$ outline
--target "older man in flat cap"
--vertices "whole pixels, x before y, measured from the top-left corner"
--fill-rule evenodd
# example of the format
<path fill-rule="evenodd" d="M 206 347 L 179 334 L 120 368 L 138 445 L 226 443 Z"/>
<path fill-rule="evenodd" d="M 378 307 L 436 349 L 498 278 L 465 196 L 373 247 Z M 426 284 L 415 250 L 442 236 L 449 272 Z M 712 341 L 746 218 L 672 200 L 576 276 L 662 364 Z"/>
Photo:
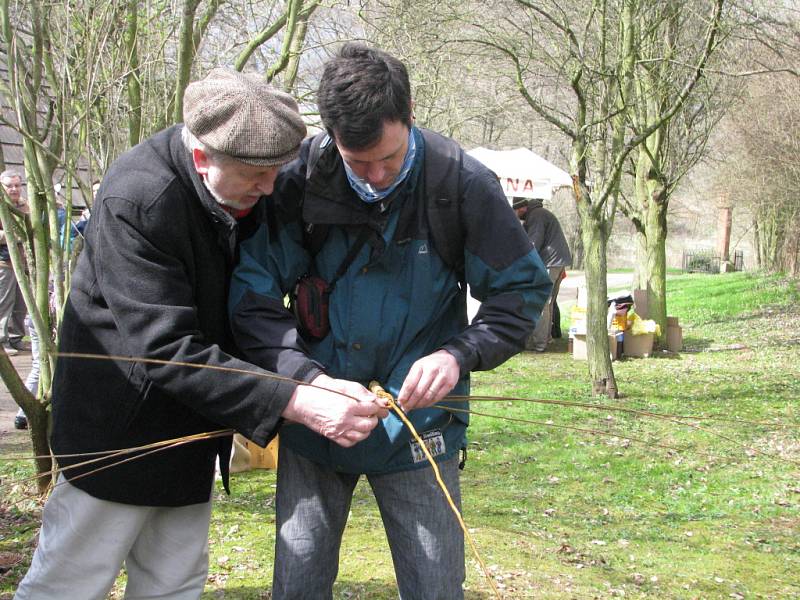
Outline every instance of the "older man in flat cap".
<path fill-rule="evenodd" d="M 63 473 L 45 507 L 39 543 L 32 564 L 15 597 L 21 599 L 105 599 L 124 562 L 127 573 L 126 598 L 197 599 L 202 594 L 207 574 L 207 543 L 215 460 L 219 456 L 226 491 L 230 436 L 172 445 L 156 452 L 141 450 L 123 456 L 97 454 L 231 428 L 264 446 L 284 419 L 302 423 L 346 447 L 364 439 L 386 413 L 385 407 L 363 387 L 321 376 L 312 382 L 334 391 L 293 384 L 237 359 L 228 324 L 226 305 L 230 273 L 236 262 L 236 239 L 261 195 L 270 195 L 279 167 L 296 157 L 305 129 L 294 100 L 255 77 L 219 69 L 186 89 L 184 123 L 161 132 L 121 156 L 108 172 L 98 193 L 61 326 L 60 352 L 103 355 L 106 360 L 61 356 L 54 378 L 52 447 Z M 187 367 L 186 362 L 213 368 Z M 104 456 L 87 466 L 83 461 Z"/>

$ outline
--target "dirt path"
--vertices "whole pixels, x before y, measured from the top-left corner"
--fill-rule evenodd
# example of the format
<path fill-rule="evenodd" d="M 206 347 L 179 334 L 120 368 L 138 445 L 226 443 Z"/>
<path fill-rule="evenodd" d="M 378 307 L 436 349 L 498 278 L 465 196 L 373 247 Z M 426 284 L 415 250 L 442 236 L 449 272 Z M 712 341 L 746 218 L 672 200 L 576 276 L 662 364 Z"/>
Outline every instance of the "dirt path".
<path fill-rule="evenodd" d="M 11 434 L 27 437 L 27 431 L 18 431 L 14 429 L 13 424 L 14 418 L 17 412 L 17 406 L 11 397 L 4 383 L 0 382 L 0 436 L 5 436 Z M 15 356 L 9 357 L 17 371 L 24 380 L 30 369 L 31 359 L 31 355 L 30 351 L 24 351 Z"/>

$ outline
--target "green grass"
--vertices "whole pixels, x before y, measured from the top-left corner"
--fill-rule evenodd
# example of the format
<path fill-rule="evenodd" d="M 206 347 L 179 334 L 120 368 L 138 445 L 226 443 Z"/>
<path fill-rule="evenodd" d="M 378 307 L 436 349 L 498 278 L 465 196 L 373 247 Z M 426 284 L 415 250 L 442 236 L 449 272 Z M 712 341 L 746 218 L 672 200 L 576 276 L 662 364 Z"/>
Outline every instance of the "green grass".
<path fill-rule="evenodd" d="M 590 403 L 590 409 L 527 402 L 473 403 L 473 410 L 539 422 L 535 425 L 473 415 L 468 459 L 462 482 L 465 521 L 505 598 L 800 598 L 800 442 L 797 400 L 800 395 L 800 307 L 797 281 L 739 273 L 720 275 L 677 275 L 669 278 L 669 314 L 679 317 L 684 330 L 686 352 L 614 363 L 622 398 L 614 401 L 590 397 L 586 362 L 574 361 L 566 353 L 566 340 L 557 340 L 555 350 L 543 354 L 523 353 L 493 371 L 475 375 L 473 393 Z M 217 495 L 211 531 L 211 574 L 205 598 L 269 599 L 274 535 L 274 472 L 256 471 L 233 476 L 234 496 Z M 391 560 L 369 487 L 361 483 L 357 490 L 343 544 L 335 599 L 397 599 Z M 19 526 L 3 522 L 0 551 L 21 553 L 24 562 L 8 571 L 0 592 L 12 591 L 30 552 L 36 514 L 31 505 L 15 510 Z M 473 556 L 468 555 L 466 597 L 474 600 L 494 597 Z M 688 420 L 660 419 L 616 411 L 606 405 L 694 418 Z M 19 463 L 1 462 L 3 484 L 20 473 Z"/>

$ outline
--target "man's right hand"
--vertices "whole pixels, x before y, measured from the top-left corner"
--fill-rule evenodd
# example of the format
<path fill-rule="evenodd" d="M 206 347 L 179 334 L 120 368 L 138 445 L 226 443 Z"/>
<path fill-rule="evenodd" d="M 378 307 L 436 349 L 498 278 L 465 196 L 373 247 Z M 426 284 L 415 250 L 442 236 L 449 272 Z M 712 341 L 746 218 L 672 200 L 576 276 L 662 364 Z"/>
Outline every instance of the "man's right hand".
<path fill-rule="evenodd" d="M 306 385 L 298 386 L 282 414 L 285 419 L 305 425 L 316 432 L 344 447 L 350 447 L 366 438 L 377 424 L 379 419 L 386 416 L 387 410 L 385 403 L 361 385 L 355 382 L 330 378 L 326 375 L 319 375 L 312 383 L 313 387 Z"/>

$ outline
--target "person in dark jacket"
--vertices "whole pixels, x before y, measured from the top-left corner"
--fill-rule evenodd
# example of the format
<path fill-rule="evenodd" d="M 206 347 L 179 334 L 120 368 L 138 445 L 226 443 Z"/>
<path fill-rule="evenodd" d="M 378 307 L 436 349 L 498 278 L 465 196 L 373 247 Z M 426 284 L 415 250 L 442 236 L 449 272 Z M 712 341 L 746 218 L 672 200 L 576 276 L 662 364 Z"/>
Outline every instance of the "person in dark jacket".
<path fill-rule="evenodd" d="M 552 340 L 553 320 L 552 310 L 566 269 L 572 262 L 572 256 L 565 236 L 557 218 L 553 213 L 543 207 L 543 201 L 539 199 L 527 200 L 523 198 L 514 198 L 512 206 L 523 223 L 529 238 L 547 267 L 553 286 L 551 294 L 544 308 L 539 322 L 526 343 L 526 349 L 543 353 Z"/>
<path fill-rule="evenodd" d="M 262 201 L 262 226 L 242 244 L 241 257 L 231 285 L 232 322 L 239 345 L 249 360 L 292 377 L 307 379 L 321 373 L 363 384 L 375 379 L 398 399 L 434 456 L 453 497 L 459 501 L 459 451 L 466 446 L 467 403 L 444 400 L 448 394 L 468 395 L 470 371 L 493 368 L 521 350 L 552 287 L 545 269 L 508 204 L 496 176 L 447 139 L 414 126 L 408 74 L 402 62 L 381 51 L 357 44 L 347 44 L 325 66 L 318 92 L 318 107 L 327 132 L 301 146 L 300 157 L 282 170 L 271 198 Z M 281 432 L 276 505 L 277 533 L 272 596 L 275 600 L 330 599 L 338 568 L 339 550 L 355 484 L 365 474 L 378 503 L 391 550 L 401 598 L 418 600 L 463 598 L 464 546 L 462 533 L 416 441 L 398 417 L 390 413 L 367 439 L 348 449 L 337 447 L 302 425 L 286 425 Z M 463 271 L 445 261 L 441 241 L 430 233 L 428 204 L 441 198 L 426 195 L 427 152 L 435 155 L 441 169 L 458 169 L 457 203 Z M 313 331 L 301 336 L 301 323 L 283 306 L 283 298 L 305 272 L 330 282 L 345 265 L 329 297 L 330 332 Z M 482 305 L 471 325 L 467 325 L 464 279 Z M 310 158 L 311 147 L 319 145 L 319 158 Z M 442 149 L 456 148 L 452 156 Z"/>
<path fill-rule="evenodd" d="M 97 196 L 61 325 L 60 352 L 103 355 L 108 361 L 61 355 L 54 374 L 52 447 L 63 473 L 44 509 L 40 539 L 30 570 L 17 590 L 16 599 L 104 599 L 124 562 L 127 573 L 126 598 L 199 599 L 206 581 L 211 497 L 217 455 L 226 491 L 231 435 L 105 458 L 88 465 L 84 461 L 117 449 L 128 449 L 233 428 L 264 446 L 284 419 L 299 422 L 339 444 L 351 445 L 365 438 L 386 410 L 363 387 L 318 376 L 313 383 L 349 393 L 350 397 L 273 378 L 270 373 L 238 359 L 226 314 L 230 274 L 236 262 L 237 235 L 260 196 L 271 193 L 279 167 L 296 157 L 305 129 L 294 100 L 258 78 L 219 68 L 185 90 L 184 123 L 160 132 L 120 157 L 106 174 Z M 191 363 L 213 369 L 196 368 L 175 363 Z"/>

